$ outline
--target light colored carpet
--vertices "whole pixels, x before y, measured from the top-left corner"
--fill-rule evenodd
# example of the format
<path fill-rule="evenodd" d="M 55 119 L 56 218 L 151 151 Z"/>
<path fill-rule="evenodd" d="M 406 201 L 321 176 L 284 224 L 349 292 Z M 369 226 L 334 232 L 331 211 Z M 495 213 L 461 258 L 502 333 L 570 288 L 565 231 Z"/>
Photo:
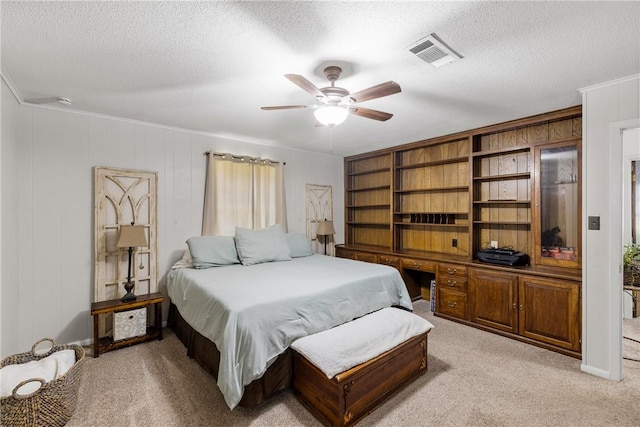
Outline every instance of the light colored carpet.
<path fill-rule="evenodd" d="M 429 313 L 428 302 L 420 301 L 415 304 L 416 312 L 436 325 L 429 336 L 428 372 L 406 387 L 364 419 L 359 426 L 592 426 L 640 426 L 640 362 L 624 360 L 624 382 L 614 382 L 581 372 L 579 360 L 436 317 Z M 67 426 L 320 426 L 289 390 L 279 393 L 257 408 L 228 410 L 212 378 L 186 355 L 186 350 L 170 330 L 166 330 L 165 340 L 146 343 L 104 354 L 97 359 L 87 358 L 76 412 Z"/>

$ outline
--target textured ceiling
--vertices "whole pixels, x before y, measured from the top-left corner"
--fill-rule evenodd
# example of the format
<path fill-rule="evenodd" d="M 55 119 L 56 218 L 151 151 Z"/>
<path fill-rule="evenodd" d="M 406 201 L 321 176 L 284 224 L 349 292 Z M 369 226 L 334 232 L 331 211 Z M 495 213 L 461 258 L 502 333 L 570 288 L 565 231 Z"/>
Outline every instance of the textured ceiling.
<path fill-rule="evenodd" d="M 239 2 L 1 2 L 2 73 L 23 101 L 62 96 L 74 101 L 68 108 L 198 131 L 236 140 L 328 153 L 332 139 L 333 154 L 348 155 L 464 130 L 579 104 L 580 88 L 640 73 L 640 2 Z M 392 79 L 401 85 L 402 93 L 364 102 L 359 105 L 395 114 L 387 123 L 353 116 L 337 128 L 317 127 L 311 110 L 262 111 L 261 105 L 313 104 L 314 98 L 283 77 L 286 73 L 301 74 L 321 88 L 327 83 L 322 74 L 323 64 L 341 63 L 346 70 L 337 85 L 354 92 Z M 406 46 L 433 32 L 465 58 L 437 69 L 409 55 Z"/>

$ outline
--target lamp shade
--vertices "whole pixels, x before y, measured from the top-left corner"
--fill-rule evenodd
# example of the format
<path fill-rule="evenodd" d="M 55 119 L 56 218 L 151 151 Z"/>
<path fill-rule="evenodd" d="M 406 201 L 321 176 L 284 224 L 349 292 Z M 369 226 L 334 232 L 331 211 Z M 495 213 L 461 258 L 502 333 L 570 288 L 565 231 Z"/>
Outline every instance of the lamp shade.
<path fill-rule="evenodd" d="M 124 247 L 144 247 L 148 245 L 145 233 L 145 227 L 140 225 L 121 225 L 120 228 L 118 239 L 116 246 L 121 248 Z"/>
<path fill-rule="evenodd" d="M 318 235 L 323 235 L 323 236 L 335 234 L 335 230 L 332 221 L 328 221 L 327 220 L 323 221 L 319 221 L 316 233 Z"/>
<path fill-rule="evenodd" d="M 345 108 L 333 105 L 328 105 L 319 108 L 314 111 L 314 115 L 318 121 L 322 124 L 326 126 L 332 127 L 340 124 L 345 121 L 349 113 L 349 111 Z"/>

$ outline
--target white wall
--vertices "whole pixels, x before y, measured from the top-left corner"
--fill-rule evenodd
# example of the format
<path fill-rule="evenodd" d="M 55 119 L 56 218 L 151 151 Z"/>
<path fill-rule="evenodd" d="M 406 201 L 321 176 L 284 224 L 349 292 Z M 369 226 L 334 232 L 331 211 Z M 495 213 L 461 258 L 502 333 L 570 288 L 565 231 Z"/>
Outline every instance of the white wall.
<path fill-rule="evenodd" d="M 0 341 L 0 355 L 3 357 L 9 354 L 4 352 L 4 348 L 16 349 L 17 344 L 17 335 L 11 331 L 12 320 L 17 319 L 19 313 L 17 304 L 19 287 L 17 266 L 18 256 L 16 249 L 18 240 L 17 226 L 18 222 L 18 194 L 17 190 L 18 174 L 18 166 L 17 162 L 19 142 L 18 119 L 19 104 L 2 81 L 0 115 L 2 119 L 0 153 L 1 189 L 0 193 L 1 215 L 0 229 L 1 245 L 0 279 L 2 284 L 7 284 L 7 286 L 0 286 L 0 310 L 1 314 Z"/>
<path fill-rule="evenodd" d="M 344 242 L 343 158 L 220 139 L 213 136 L 113 118 L 19 104 L 3 81 L 2 86 L 2 313 L 2 356 L 26 350 L 40 337 L 53 337 L 61 344 L 92 339 L 90 307 L 93 295 L 93 166 L 104 166 L 158 171 L 158 274 L 161 284 L 170 265 L 181 256 L 187 237 L 200 234 L 206 161 L 203 153 L 208 150 L 263 157 L 286 162 L 285 179 L 289 232 L 305 232 L 305 183 L 333 185 L 336 243 Z"/>
<path fill-rule="evenodd" d="M 583 89 L 583 254 L 583 357 L 582 370 L 610 379 L 621 379 L 621 287 L 622 279 L 619 270 L 622 250 L 621 241 L 622 206 L 621 189 L 622 151 L 620 122 L 631 121 L 640 117 L 640 76 L 635 76 Z M 600 216 L 600 230 L 587 230 L 589 216 Z"/>

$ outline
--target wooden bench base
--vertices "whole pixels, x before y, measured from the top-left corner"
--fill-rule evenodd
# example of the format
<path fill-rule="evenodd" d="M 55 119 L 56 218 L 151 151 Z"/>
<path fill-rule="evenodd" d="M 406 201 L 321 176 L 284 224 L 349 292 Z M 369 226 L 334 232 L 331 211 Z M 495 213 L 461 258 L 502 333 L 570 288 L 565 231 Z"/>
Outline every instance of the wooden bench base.
<path fill-rule="evenodd" d="M 392 394 L 427 370 L 427 355 L 428 331 L 427 331 L 366 362 L 352 368 L 329 379 L 324 373 L 296 351 L 293 351 L 293 389 L 295 394 L 321 422 L 333 426 L 348 426 L 354 424 L 373 410 Z"/>

